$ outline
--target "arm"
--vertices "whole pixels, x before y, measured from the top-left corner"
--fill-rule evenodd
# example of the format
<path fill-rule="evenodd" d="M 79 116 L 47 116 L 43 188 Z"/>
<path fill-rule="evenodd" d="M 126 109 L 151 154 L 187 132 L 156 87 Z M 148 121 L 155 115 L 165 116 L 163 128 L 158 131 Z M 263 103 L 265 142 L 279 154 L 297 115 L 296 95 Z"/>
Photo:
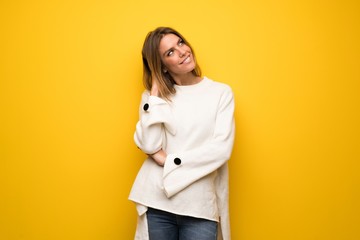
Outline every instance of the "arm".
<path fill-rule="evenodd" d="M 151 88 L 150 95 L 147 91 L 143 93 L 141 103 L 139 109 L 139 114 L 140 118 L 136 125 L 136 130 L 134 136 L 134 140 L 137 146 L 145 153 L 150 155 L 158 152 L 162 148 L 164 127 L 172 134 L 176 133 L 173 118 L 170 107 L 169 103 L 162 99 L 158 97 L 158 89 L 157 82 L 153 80 L 152 90 Z"/>
<path fill-rule="evenodd" d="M 149 96 L 149 92 L 144 92 L 142 98 L 139 111 L 140 118 L 136 125 L 136 130 L 134 136 L 134 140 L 136 144 L 144 153 L 149 154 L 153 154 L 157 152 L 162 148 L 164 126 L 171 134 L 175 134 L 175 128 L 173 122 L 173 118 L 169 104 L 164 100 L 158 97 L 153 96 Z"/>
<path fill-rule="evenodd" d="M 168 154 L 165 162 L 163 176 L 163 182 L 164 190 L 167 196 L 170 197 L 176 194 L 194 182 L 211 173 L 227 162 L 231 155 L 234 139 L 234 101 L 231 89 L 229 88 L 221 96 L 218 106 L 217 114 L 213 136 L 208 142 L 197 148 L 192 149 L 188 151 Z"/>
<path fill-rule="evenodd" d="M 157 152 L 153 154 L 149 154 L 149 155 L 158 165 L 163 167 L 166 160 L 167 155 L 165 151 L 161 149 Z"/>

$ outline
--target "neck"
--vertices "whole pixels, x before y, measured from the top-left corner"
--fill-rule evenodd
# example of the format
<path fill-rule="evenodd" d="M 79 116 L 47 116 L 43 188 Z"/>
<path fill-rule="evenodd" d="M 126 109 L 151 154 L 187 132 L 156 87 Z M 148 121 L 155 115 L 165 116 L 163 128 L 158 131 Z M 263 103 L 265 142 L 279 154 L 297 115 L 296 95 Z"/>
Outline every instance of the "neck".
<path fill-rule="evenodd" d="M 189 73 L 184 75 L 178 76 L 173 76 L 173 78 L 177 85 L 191 85 L 196 84 L 200 82 L 202 78 L 194 75 L 191 73 Z"/>

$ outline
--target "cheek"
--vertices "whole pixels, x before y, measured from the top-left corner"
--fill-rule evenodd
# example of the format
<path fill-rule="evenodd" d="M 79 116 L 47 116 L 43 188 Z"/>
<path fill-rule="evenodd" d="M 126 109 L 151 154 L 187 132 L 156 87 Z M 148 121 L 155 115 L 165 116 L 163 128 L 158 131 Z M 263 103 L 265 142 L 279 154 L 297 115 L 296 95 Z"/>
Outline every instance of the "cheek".
<path fill-rule="evenodd" d="M 168 68 L 171 68 L 178 65 L 178 61 L 177 63 L 176 59 L 170 58 L 168 60 L 167 58 L 164 62 L 163 60 L 163 64 Z"/>

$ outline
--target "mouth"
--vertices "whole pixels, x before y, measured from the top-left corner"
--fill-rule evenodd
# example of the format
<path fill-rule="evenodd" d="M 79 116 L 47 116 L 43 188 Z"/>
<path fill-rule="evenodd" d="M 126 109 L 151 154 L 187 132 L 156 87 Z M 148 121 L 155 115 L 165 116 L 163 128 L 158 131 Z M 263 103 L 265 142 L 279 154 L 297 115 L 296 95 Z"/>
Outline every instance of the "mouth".
<path fill-rule="evenodd" d="M 180 62 L 180 65 L 186 63 L 190 62 L 191 60 L 190 56 L 191 58 L 191 54 L 190 54 L 186 56 L 183 61 Z"/>

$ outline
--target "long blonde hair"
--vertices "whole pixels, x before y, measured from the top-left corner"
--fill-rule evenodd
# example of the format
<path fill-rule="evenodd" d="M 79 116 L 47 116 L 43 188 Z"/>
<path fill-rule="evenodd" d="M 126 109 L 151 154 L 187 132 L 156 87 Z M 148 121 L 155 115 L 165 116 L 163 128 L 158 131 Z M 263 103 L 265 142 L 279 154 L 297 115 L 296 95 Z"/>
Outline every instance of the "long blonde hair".
<path fill-rule="evenodd" d="M 175 82 L 171 75 L 167 72 L 163 72 L 163 64 L 160 57 L 159 48 L 160 42 L 163 37 L 168 34 L 172 34 L 176 35 L 183 40 L 184 43 L 190 48 L 196 64 L 192 72 L 196 76 L 201 76 L 201 70 L 197 63 L 194 51 L 189 43 L 180 33 L 173 29 L 169 27 L 159 27 L 154 30 L 148 33 L 146 37 L 144 42 L 142 51 L 143 67 L 143 82 L 146 89 L 150 91 L 152 86 L 152 72 L 153 72 L 158 81 L 159 86 L 158 87 L 160 97 L 169 100 L 170 95 L 175 93 L 176 91 L 174 87 Z"/>

